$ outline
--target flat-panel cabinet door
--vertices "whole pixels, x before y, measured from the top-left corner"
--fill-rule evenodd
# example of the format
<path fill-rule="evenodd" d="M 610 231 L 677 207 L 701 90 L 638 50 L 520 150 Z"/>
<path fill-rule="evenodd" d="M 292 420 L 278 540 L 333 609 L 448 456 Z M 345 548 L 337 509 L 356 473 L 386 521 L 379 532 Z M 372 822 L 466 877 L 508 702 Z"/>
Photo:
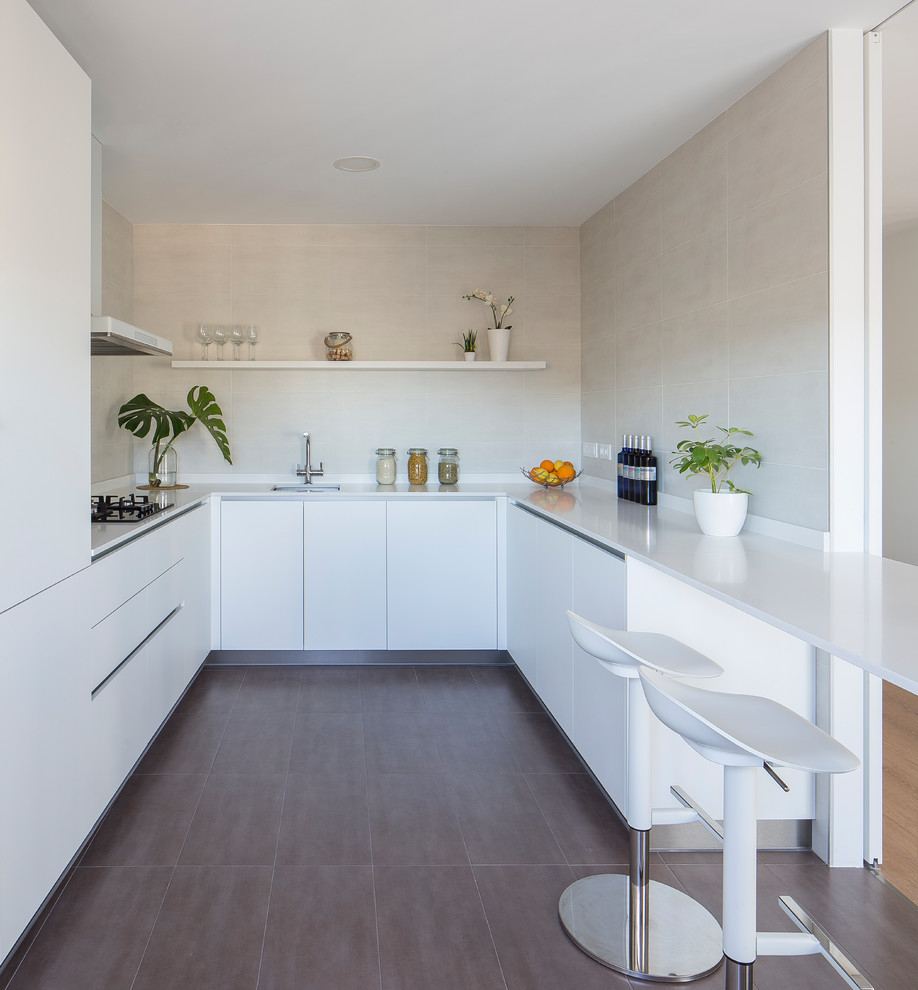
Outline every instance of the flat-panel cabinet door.
<path fill-rule="evenodd" d="M 571 735 L 572 701 L 572 665 L 571 636 L 566 612 L 571 606 L 571 590 L 572 572 L 571 555 L 572 535 L 554 525 L 542 523 L 537 531 L 536 549 L 538 557 L 533 606 L 536 618 L 537 638 L 537 671 L 536 688 L 542 700 L 565 732 Z"/>
<path fill-rule="evenodd" d="M 221 649 L 303 650 L 303 501 L 270 500 L 257 501 L 225 500 L 221 504 Z"/>
<path fill-rule="evenodd" d="M 387 506 L 388 588 L 388 649 L 497 649 L 497 558 L 496 505 L 494 501 L 453 500 L 427 501 L 390 501 Z"/>
<path fill-rule="evenodd" d="M 305 648 L 309 650 L 385 650 L 387 646 L 386 553 L 386 502 L 381 501 L 333 501 L 306 503 L 304 517 L 305 561 Z"/>
<path fill-rule="evenodd" d="M 583 758 L 623 814 L 627 815 L 626 780 L 627 682 L 604 667 L 571 640 L 573 667 L 573 729 L 572 740 Z M 572 610 L 583 617 L 611 628 L 625 628 L 625 561 L 582 540 L 573 537 L 572 558 L 573 563 Z"/>
<path fill-rule="evenodd" d="M 538 557 L 538 533 L 546 524 L 514 505 L 509 505 L 507 512 L 507 602 L 508 652 L 532 686 L 536 687 L 537 671 L 538 617 L 536 603 L 541 568 Z"/>

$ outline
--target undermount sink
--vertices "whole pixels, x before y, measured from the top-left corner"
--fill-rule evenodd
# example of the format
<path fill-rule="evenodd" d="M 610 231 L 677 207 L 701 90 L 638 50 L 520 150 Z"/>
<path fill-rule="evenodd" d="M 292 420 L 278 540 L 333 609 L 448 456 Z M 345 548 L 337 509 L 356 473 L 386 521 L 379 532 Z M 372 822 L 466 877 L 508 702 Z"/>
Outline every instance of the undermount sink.
<path fill-rule="evenodd" d="M 332 484 L 316 484 L 302 485 L 293 484 L 289 485 L 274 485 L 271 490 L 281 492 L 307 492 L 340 491 L 340 485 Z"/>

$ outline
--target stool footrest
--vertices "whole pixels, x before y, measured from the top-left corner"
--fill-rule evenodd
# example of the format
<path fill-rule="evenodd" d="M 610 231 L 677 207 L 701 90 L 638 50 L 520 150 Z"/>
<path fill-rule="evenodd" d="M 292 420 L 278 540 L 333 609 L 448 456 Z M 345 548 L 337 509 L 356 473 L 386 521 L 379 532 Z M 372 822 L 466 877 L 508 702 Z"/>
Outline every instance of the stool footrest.
<path fill-rule="evenodd" d="M 711 816 L 689 795 L 679 786 L 674 785 L 670 787 L 671 792 L 685 807 L 690 809 L 694 812 L 698 819 L 720 842 L 724 842 L 724 832 L 722 826 Z"/>
<path fill-rule="evenodd" d="M 788 896 L 779 896 L 779 903 L 782 908 L 802 931 L 812 936 L 819 944 L 819 949 L 825 957 L 853 990 L 875 990 L 874 986 L 859 970 L 854 962 L 846 955 L 841 946 L 830 937 L 794 899 Z"/>
<path fill-rule="evenodd" d="M 698 815 L 693 809 L 685 807 L 679 807 L 677 808 L 653 808 L 651 815 L 651 821 L 653 826 L 664 825 L 680 825 L 701 820 Z"/>
<path fill-rule="evenodd" d="M 799 931 L 795 932 L 756 932 L 756 956 L 786 956 L 809 955 L 820 953 L 823 949 L 817 938 L 807 932 Z"/>

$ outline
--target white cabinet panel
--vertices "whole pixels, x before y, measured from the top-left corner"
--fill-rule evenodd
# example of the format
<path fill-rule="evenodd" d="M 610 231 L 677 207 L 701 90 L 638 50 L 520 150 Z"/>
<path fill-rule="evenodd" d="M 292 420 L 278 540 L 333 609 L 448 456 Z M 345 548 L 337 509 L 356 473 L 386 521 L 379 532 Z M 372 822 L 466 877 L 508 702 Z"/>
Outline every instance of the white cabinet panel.
<path fill-rule="evenodd" d="M 221 648 L 226 649 L 251 649 L 282 650 L 303 648 L 303 505 L 301 501 L 264 500 L 260 501 L 224 500 L 221 504 Z"/>
<path fill-rule="evenodd" d="M 4 330 L 4 349 L 0 372 L 0 409 L 4 464 L 16 466 L 0 490 L 0 541 L 4 563 L 0 570 L 0 612 L 88 565 L 90 554 L 90 528 L 87 506 L 90 483 L 90 374 L 91 96 L 89 79 L 25 0 L 5 0 L 0 6 L 0 148 L 0 325 Z M 27 483 L 27 499 L 13 482 L 13 475 Z"/>
<path fill-rule="evenodd" d="M 91 805 L 89 770 L 90 697 L 84 686 L 85 672 L 83 660 L 88 650 L 88 587 L 84 571 L 0 615 L 0 790 L 4 806 L 0 824 L 0 960 L 6 955 L 68 864 L 95 819 Z"/>
<path fill-rule="evenodd" d="M 305 558 L 305 648 L 309 650 L 385 650 L 387 646 L 386 553 L 386 502 L 381 501 L 334 501 L 306 503 L 304 520 Z"/>
<path fill-rule="evenodd" d="M 534 606 L 536 627 L 538 631 L 536 688 L 541 698 L 564 731 L 570 736 L 572 732 L 572 653 L 571 638 L 566 612 L 571 606 L 572 569 L 571 552 L 573 539 L 570 534 L 552 525 L 543 523 L 537 531 L 537 557 Z"/>
<path fill-rule="evenodd" d="M 510 655 L 531 684 L 535 687 L 537 678 L 537 653 L 538 635 L 536 602 L 540 568 L 538 557 L 538 529 L 546 524 L 514 505 L 509 505 L 507 511 L 507 647 Z"/>
<path fill-rule="evenodd" d="M 571 638 L 573 665 L 573 741 L 581 755 L 623 814 L 627 815 L 626 788 L 626 754 L 627 708 L 626 681 L 612 673 L 578 647 Z M 612 628 L 625 628 L 625 564 L 623 559 L 574 537 L 572 551 L 572 610 L 586 618 Z"/>
<path fill-rule="evenodd" d="M 389 501 L 387 508 L 388 570 L 388 649 L 497 649 L 496 507 L 494 501 L 457 500 L 411 501 Z"/>

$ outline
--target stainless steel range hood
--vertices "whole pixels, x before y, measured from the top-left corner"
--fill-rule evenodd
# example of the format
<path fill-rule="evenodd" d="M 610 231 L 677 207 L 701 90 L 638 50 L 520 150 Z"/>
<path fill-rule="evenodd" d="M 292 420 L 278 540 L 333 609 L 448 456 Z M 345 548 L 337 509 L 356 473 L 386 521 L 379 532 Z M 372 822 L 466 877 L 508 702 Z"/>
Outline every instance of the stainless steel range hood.
<path fill-rule="evenodd" d="M 172 356 L 173 350 L 171 341 L 164 339 L 111 317 L 105 316 L 92 316 L 91 321 L 91 355 L 123 355 L 127 356 L 150 355 Z"/>

